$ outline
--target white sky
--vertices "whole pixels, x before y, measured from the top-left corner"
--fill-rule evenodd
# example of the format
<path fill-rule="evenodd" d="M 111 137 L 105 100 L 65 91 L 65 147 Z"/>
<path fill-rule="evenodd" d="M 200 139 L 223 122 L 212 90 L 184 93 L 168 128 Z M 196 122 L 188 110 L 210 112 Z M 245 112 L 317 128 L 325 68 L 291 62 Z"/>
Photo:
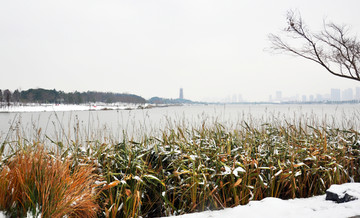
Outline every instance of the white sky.
<path fill-rule="evenodd" d="M 278 90 L 282 91 L 284 96 L 303 94 L 329 93 L 331 88 L 345 89 L 360 86 L 359 82 L 352 81 L 331 75 L 315 63 L 285 55 L 274 55 L 263 50 L 270 46 L 267 37 L 269 33 L 277 33 L 286 26 L 285 16 L 288 9 L 298 9 L 310 29 L 320 29 L 324 17 L 339 24 L 349 24 L 354 34 L 360 34 L 360 0 L 354 0 L 291 0 L 220 0 L 216 1 L 210 0 L 113 0 L 0 0 L 0 89 L 25 89 L 38 87 L 68 91 L 86 91 L 90 90 L 133 93 L 148 98 L 155 96 L 177 98 L 179 94 L 179 88 L 183 86 L 185 98 L 193 100 L 217 99 L 240 94 L 247 100 L 257 101 L 266 100 Z"/>

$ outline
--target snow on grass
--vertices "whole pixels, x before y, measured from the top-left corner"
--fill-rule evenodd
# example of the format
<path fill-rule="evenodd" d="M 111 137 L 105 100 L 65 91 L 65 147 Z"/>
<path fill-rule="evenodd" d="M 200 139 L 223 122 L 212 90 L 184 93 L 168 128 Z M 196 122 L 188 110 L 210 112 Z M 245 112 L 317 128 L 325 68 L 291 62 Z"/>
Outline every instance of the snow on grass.
<path fill-rule="evenodd" d="M 330 218 L 342 218 L 360 215 L 360 183 L 346 183 L 348 184 L 336 185 L 332 185 L 329 190 L 342 195 L 345 191 L 350 194 L 359 199 L 344 203 L 336 203 L 332 201 L 325 200 L 326 195 L 317 196 L 309 198 L 285 200 L 280 200 L 282 199 L 268 197 L 260 201 L 251 201 L 249 204 L 216 211 L 208 211 L 197 213 L 187 214 L 175 217 L 180 218 L 231 218 L 238 217 L 255 218 L 259 217 L 274 218 L 286 218 L 290 217 L 295 218 L 306 217 L 323 218 L 321 217 Z"/>

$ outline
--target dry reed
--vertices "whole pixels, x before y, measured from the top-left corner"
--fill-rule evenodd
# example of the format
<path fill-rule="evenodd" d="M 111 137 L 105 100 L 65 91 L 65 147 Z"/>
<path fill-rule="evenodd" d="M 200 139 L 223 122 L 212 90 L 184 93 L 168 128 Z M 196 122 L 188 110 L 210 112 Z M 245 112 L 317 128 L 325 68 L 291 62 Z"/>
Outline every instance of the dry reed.
<path fill-rule="evenodd" d="M 94 182 L 96 177 L 91 166 L 87 165 L 71 168 L 71 164 L 69 160 L 62 161 L 45 151 L 43 147 L 39 146 L 35 146 L 25 150 L 20 150 L 3 164 L 0 173 L 1 180 L 0 181 L 0 210 L 5 210 L 7 215 L 15 217 L 22 217 L 28 214 L 33 216 L 52 217 L 95 217 L 99 208 L 95 198 L 96 186 Z"/>

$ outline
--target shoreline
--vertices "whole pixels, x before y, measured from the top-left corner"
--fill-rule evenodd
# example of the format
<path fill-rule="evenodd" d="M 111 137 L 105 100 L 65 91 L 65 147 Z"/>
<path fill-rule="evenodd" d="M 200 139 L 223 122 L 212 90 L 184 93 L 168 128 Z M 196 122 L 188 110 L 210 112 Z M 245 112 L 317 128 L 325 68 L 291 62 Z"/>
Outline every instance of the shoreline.
<path fill-rule="evenodd" d="M 290 105 L 288 106 L 295 105 L 347 105 L 360 104 L 356 102 L 327 103 L 322 102 L 320 103 L 302 103 L 298 102 L 294 103 L 270 103 L 266 102 L 262 103 L 214 103 L 180 104 L 155 104 L 147 103 L 143 104 L 129 103 L 112 103 L 108 104 L 100 102 L 96 103 L 80 104 L 40 104 L 34 103 L 19 105 L 9 105 L 11 106 L 0 105 L 0 114 L 5 113 L 23 113 L 46 112 L 60 112 L 83 111 L 101 111 L 124 110 L 129 110 L 150 109 L 155 108 L 174 107 L 178 106 L 201 105 L 229 105 L 227 106 L 236 105 Z"/>
<path fill-rule="evenodd" d="M 20 113 L 43 112 L 54 112 L 77 111 L 98 111 L 119 110 L 131 110 L 146 109 L 150 109 L 159 107 L 180 106 L 182 105 L 165 105 L 143 104 L 126 104 L 128 103 L 120 104 L 111 104 L 97 103 L 95 104 L 78 104 L 80 105 L 74 104 L 39 104 L 19 105 L 15 105 L 0 107 L 0 113 Z"/>

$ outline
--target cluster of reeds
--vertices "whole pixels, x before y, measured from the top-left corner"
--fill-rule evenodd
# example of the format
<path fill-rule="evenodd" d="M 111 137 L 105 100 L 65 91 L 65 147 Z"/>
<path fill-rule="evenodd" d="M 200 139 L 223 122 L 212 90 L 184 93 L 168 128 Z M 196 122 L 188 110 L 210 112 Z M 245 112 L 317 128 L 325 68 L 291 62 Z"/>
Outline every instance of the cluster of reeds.
<path fill-rule="evenodd" d="M 93 167 L 90 165 L 85 165 L 73 167 L 68 159 L 62 160 L 48 152 L 41 146 L 37 144 L 27 148 L 19 150 L 13 155 L 2 162 L 0 170 L 0 210 L 6 211 L 6 214 L 12 217 L 23 217 L 27 216 L 36 217 L 96 217 L 99 207 L 96 201 L 96 196 L 97 188 L 95 183 L 97 175 L 93 173 Z"/>
<path fill-rule="evenodd" d="M 353 181 L 360 182 L 360 147 L 359 132 L 353 129 L 345 130 L 327 126 L 314 127 L 298 124 L 264 124 L 256 127 L 244 122 L 233 131 L 218 123 L 193 127 L 179 125 L 164 129 L 160 137 L 145 135 L 138 140 L 125 137 L 119 142 L 95 140 L 82 144 L 75 140 L 68 145 L 52 141 L 62 158 L 70 160 L 73 168 L 85 162 L 95 167 L 94 172 L 104 181 L 97 196 L 97 203 L 100 209 L 98 216 L 111 217 L 149 217 L 175 215 L 198 211 L 219 209 L 247 203 L 251 200 L 258 200 L 268 197 L 278 197 L 284 199 L 299 197 L 308 197 L 323 194 L 330 185 Z M 0 189 L 5 190 L 4 195 L 13 189 L 5 189 L 8 185 L 8 179 L 0 182 Z M 74 174 L 69 173 L 67 177 L 53 178 L 58 183 L 64 182 Z M 85 181 L 74 182 L 78 185 L 91 181 L 92 176 L 87 174 Z M 33 202 L 33 197 L 22 196 L 31 203 L 41 205 L 41 201 Z M 8 168 L 1 165 L 2 173 L 9 173 Z M 35 177 L 29 184 L 36 184 L 31 190 L 37 190 Z M 23 209 L 14 208 L 14 213 L 22 213 Z M 66 170 L 69 168 L 68 162 L 64 161 Z M 85 172 L 93 172 L 87 168 Z M 54 199 L 54 203 L 62 200 Z M 53 159 L 48 157 L 47 162 Z M 69 194 L 75 191 L 70 189 Z M 92 187 L 88 182 L 86 186 Z M 5 163 L 11 163 L 10 159 Z M 90 199 L 86 205 L 90 205 Z M 12 202 L 7 200 L 1 202 Z M 0 210 L 6 207 L 1 206 Z"/>
<path fill-rule="evenodd" d="M 317 128 L 292 125 L 280 126 L 274 126 L 266 124 L 256 128 L 244 123 L 243 127 L 229 132 L 222 124 L 216 124 L 209 127 L 204 126 L 197 128 L 178 127 L 164 130 L 161 137 L 145 137 L 137 142 L 125 138 L 122 142 L 114 144 L 108 143 L 94 143 L 88 146 L 88 150 L 82 151 L 85 156 L 90 155 L 92 160 L 96 162 L 99 171 L 107 182 L 107 188 L 103 192 L 100 200 L 103 204 L 104 215 L 113 217 L 117 216 L 126 217 L 142 216 L 146 217 L 163 216 L 213 209 L 225 208 L 247 203 L 251 200 L 259 200 L 265 197 L 277 197 L 285 199 L 323 194 L 331 184 L 353 181 L 360 181 L 359 160 L 360 143 L 358 139 L 359 133 L 354 130 L 344 130 L 332 128 Z"/>
<path fill-rule="evenodd" d="M 216 128 L 186 131 L 179 129 L 166 134 L 160 141 L 161 151 L 156 154 L 163 173 L 159 174 L 159 179 L 163 180 L 166 185 L 165 195 L 174 214 L 180 213 L 235 206 L 239 204 L 246 204 L 250 200 L 257 200 L 267 197 L 279 197 L 285 199 L 299 197 L 307 197 L 324 193 L 331 184 L 348 182 L 352 180 L 359 181 L 359 150 L 358 133 L 354 131 L 345 131 L 328 129 L 320 130 L 311 128 L 305 129 L 293 126 L 281 127 L 274 127 L 267 125 L 257 129 L 246 126 L 242 129 L 226 133 L 221 125 L 217 125 Z"/>

